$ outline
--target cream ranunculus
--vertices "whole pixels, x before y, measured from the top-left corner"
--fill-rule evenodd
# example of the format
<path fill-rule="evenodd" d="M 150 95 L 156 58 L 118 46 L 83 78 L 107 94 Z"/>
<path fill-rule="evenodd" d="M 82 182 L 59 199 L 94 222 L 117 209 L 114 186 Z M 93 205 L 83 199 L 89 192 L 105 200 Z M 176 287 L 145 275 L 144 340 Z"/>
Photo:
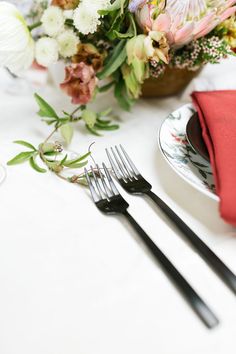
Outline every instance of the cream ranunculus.
<path fill-rule="evenodd" d="M 23 17 L 14 5 L 8 3 L 4 1 L 0 3 L 0 66 L 6 67 L 13 73 L 18 75 L 19 74 L 30 67 L 34 59 L 34 42 L 32 38 L 31 34 Z"/>

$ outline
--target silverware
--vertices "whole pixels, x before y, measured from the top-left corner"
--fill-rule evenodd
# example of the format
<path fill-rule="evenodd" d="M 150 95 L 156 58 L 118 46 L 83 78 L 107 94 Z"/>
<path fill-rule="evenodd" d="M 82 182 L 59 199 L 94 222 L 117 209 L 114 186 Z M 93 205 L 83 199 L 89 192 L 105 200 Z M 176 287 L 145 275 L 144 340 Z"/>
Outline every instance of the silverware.
<path fill-rule="evenodd" d="M 129 222 L 138 234 L 148 249 L 159 263 L 181 292 L 191 307 L 208 328 L 214 328 L 219 322 L 217 318 L 214 314 L 196 292 L 184 278 L 169 260 L 157 246 L 129 213 L 128 210 L 129 205 L 121 195 L 117 189 L 105 164 L 102 165 L 105 172 L 105 177 L 97 165 L 95 170 L 91 166 L 91 174 L 85 168 L 85 174 L 90 191 L 94 202 L 99 210 L 106 214 L 122 214 Z"/>
<path fill-rule="evenodd" d="M 162 199 L 152 192 L 152 185 L 146 181 L 140 173 L 123 147 L 120 144 L 120 149 L 115 145 L 115 149 L 111 148 L 111 154 L 107 148 L 106 151 L 107 155 L 115 175 L 120 184 L 128 193 L 139 195 L 148 195 L 169 218 L 177 227 L 181 231 L 185 237 L 193 246 L 201 256 L 212 268 L 230 289 L 236 294 L 236 276 L 219 258 L 190 228 Z"/>

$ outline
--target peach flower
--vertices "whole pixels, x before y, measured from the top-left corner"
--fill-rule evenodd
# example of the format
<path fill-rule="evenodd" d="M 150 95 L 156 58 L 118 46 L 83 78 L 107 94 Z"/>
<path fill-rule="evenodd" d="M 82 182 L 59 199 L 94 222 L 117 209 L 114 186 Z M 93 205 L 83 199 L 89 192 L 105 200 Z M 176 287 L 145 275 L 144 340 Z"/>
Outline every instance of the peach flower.
<path fill-rule="evenodd" d="M 73 64 L 66 66 L 65 71 L 65 79 L 63 83 L 59 86 L 72 98 L 72 104 L 86 104 L 92 99 L 96 85 L 97 80 L 95 75 L 95 71 L 91 65 L 88 65 L 83 62 L 77 64 Z"/>

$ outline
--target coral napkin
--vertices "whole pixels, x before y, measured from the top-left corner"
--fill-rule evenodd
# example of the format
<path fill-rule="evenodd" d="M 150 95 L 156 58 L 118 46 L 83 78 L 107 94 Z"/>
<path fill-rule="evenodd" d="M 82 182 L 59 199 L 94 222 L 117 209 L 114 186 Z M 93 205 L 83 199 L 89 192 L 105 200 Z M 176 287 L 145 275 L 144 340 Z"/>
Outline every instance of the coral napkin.
<path fill-rule="evenodd" d="M 198 112 L 203 132 L 203 137 L 208 149 L 213 170 L 217 193 L 220 198 L 220 212 L 222 217 L 229 223 L 236 226 L 236 91 L 212 91 L 208 92 L 195 92 L 192 94 L 193 102 Z"/>

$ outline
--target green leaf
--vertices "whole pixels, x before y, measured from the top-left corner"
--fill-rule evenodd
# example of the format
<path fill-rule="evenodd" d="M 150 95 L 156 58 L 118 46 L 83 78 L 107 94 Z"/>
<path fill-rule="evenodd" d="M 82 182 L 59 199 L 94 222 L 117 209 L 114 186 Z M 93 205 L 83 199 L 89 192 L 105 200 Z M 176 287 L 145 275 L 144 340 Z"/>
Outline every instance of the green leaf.
<path fill-rule="evenodd" d="M 114 84 L 114 81 L 111 82 L 103 86 L 98 88 L 98 91 L 101 93 L 108 91 Z"/>
<path fill-rule="evenodd" d="M 72 160 L 68 160 L 64 162 L 64 166 L 69 167 L 72 165 L 79 163 L 86 159 L 87 157 L 91 155 L 91 152 L 89 152 L 85 154 L 80 157 L 77 158 Z"/>
<path fill-rule="evenodd" d="M 74 132 L 72 127 L 71 124 L 65 124 L 61 126 L 60 131 L 61 134 L 63 138 L 67 144 L 70 144 L 73 137 L 73 134 Z"/>
<path fill-rule="evenodd" d="M 126 33 L 121 33 L 114 29 L 113 32 L 113 36 L 114 34 L 115 38 L 122 39 L 126 39 L 134 37 L 137 35 L 137 31 L 135 21 L 132 14 L 130 13 L 128 13 L 129 21 L 130 19 L 130 24 L 128 29 Z"/>
<path fill-rule="evenodd" d="M 97 118 L 97 123 L 102 124 L 100 125 L 106 126 L 110 124 L 112 122 L 109 120 L 103 120 L 99 118 Z"/>
<path fill-rule="evenodd" d="M 96 136 L 100 136 L 102 135 L 98 133 L 96 129 L 89 127 L 91 126 L 86 125 L 87 130 L 91 133 Z"/>
<path fill-rule="evenodd" d="M 91 128 L 93 128 L 94 124 L 96 123 L 97 115 L 95 112 L 91 111 L 86 109 L 86 110 L 83 111 L 81 116 L 84 121 L 85 121 L 86 125 L 87 125 Z"/>
<path fill-rule="evenodd" d="M 68 155 L 66 154 L 62 160 L 60 161 L 60 165 L 64 165 L 67 159 Z"/>
<path fill-rule="evenodd" d="M 109 14 L 109 12 L 112 12 L 120 9 L 122 14 L 124 10 L 124 2 L 125 4 L 126 0 L 115 0 L 107 9 L 101 10 L 100 9 L 99 14 L 103 16 Z"/>
<path fill-rule="evenodd" d="M 124 79 L 120 79 L 120 81 L 116 84 L 114 93 L 116 98 L 118 102 L 121 107 L 122 108 L 127 111 L 130 111 L 131 107 L 133 103 L 134 102 L 130 99 L 128 97 L 125 84 L 123 80 Z"/>
<path fill-rule="evenodd" d="M 54 118 L 58 119 L 58 117 L 54 109 L 41 97 L 37 94 L 35 92 L 34 98 L 35 96 L 36 101 L 38 104 L 40 109 L 38 113 L 39 116 L 43 117 Z"/>
<path fill-rule="evenodd" d="M 33 151 L 29 151 L 25 152 L 22 152 L 14 157 L 14 158 L 7 162 L 7 165 L 11 166 L 14 165 L 23 163 L 28 160 L 35 154 L 35 151 L 31 152 Z"/>
<path fill-rule="evenodd" d="M 87 159 L 86 161 L 85 161 L 81 163 L 73 163 L 68 166 L 65 166 L 72 169 L 74 169 L 81 168 L 87 165 L 88 163 Z"/>
<path fill-rule="evenodd" d="M 112 108 L 109 108 L 105 110 L 98 113 L 98 116 L 101 117 L 106 117 L 112 112 Z"/>
<path fill-rule="evenodd" d="M 29 148 L 35 151 L 36 151 L 36 148 L 31 144 L 27 142 L 22 140 L 17 140 L 19 141 L 14 141 L 15 144 L 18 144 Z"/>
<path fill-rule="evenodd" d="M 42 143 L 44 144 L 40 144 L 39 147 L 43 152 L 44 154 L 48 153 L 52 153 L 55 152 L 55 144 L 51 143 Z"/>
<path fill-rule="evenodd" d="M 96 128 L 100 130 L 105 130 L 110 131 L 119 129 L 119 125 L 105 125 L 97 122 L 95 125 L 95 129 Z"/>
<path fill-rule="evenodd" d="M 97 77 L 101 80 L 113 74 L 124 62 L 127 56 L 126 47 L 126 42 L 125 40 L 121 40 L 117 46 L 115 48 L 111 56 L 105 65 L 102 71 L 97 74 Z"/>
<path fill-rule="evenodd" d="M 34 157 L 32 157 L 34 156 L 30 157 L 29 162 L 31 167 L 35 170 L 40 173 L 46 173 L 47 171 L 46 169 L 42 168 L 39 166 L 38 165 L 36 162 Z"/>

